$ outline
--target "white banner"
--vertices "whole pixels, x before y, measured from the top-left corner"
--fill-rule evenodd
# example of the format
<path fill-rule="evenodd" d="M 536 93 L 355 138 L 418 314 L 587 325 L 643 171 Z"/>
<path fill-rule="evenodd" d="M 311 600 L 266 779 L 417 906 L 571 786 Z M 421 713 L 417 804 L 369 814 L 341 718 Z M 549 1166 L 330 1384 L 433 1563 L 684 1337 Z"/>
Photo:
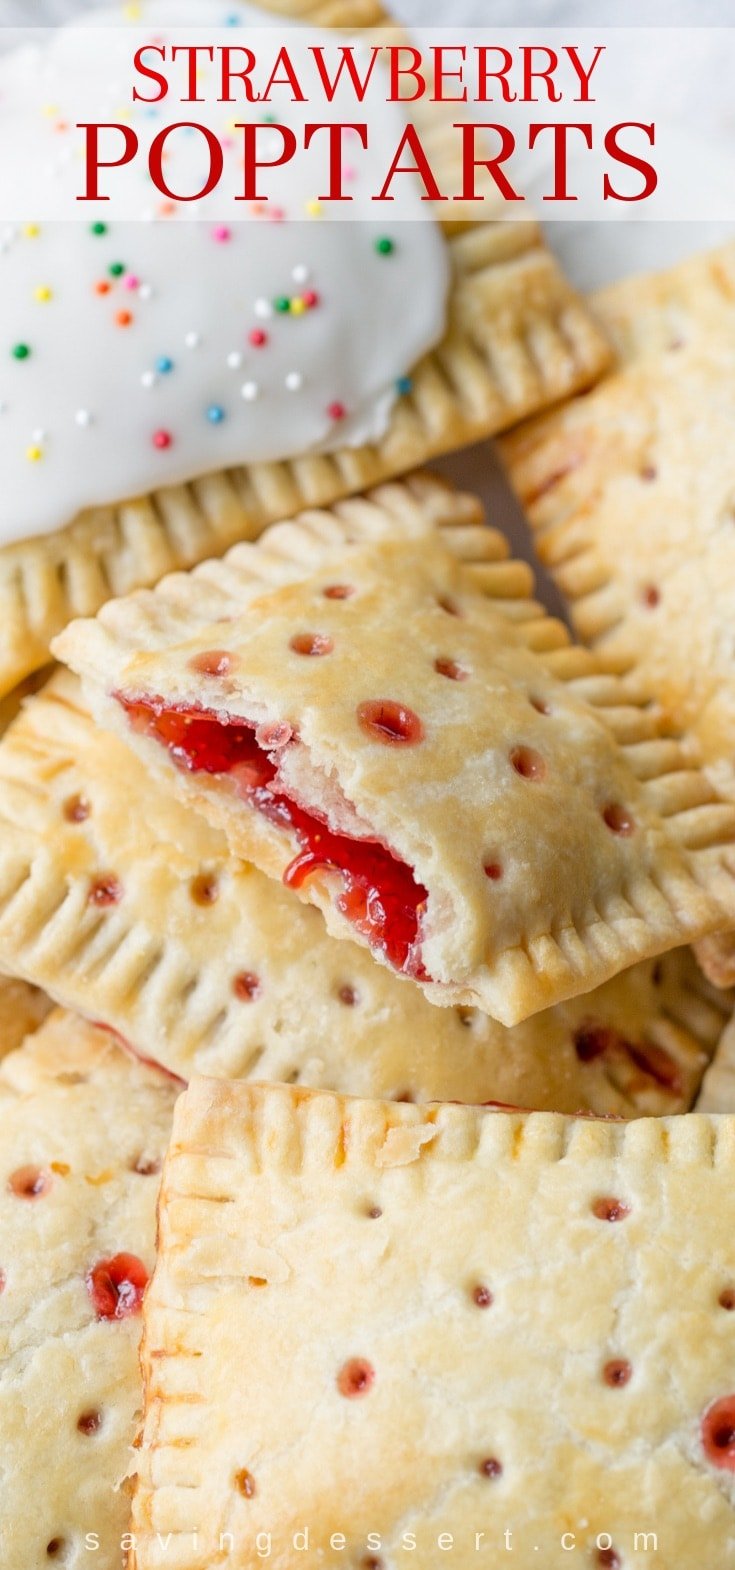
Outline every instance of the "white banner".
<path fill-rule="evenodd" d="M 735 81 L 735 28 L 543 29 L 438 29 L 343 36 L 306 27 L 242 25 L 239 11 L 230 26 L 207 29 L 177 20 L 188 7 L 160 2 L 161 25 L 136 23 L 100 25 L 99 12 L 70 27 L 3 31 L 0 64 L 0 221 L 192 219 L 218 221 L 291 219 L 412 221 L 429 216 L 518 220 L 535 214 L 558 220 L 640 219 L 729 221 L 735 217 L 733 123 L 722 114 L 713 126 L 713 105 L 723 101 L 723 85 Z"/>

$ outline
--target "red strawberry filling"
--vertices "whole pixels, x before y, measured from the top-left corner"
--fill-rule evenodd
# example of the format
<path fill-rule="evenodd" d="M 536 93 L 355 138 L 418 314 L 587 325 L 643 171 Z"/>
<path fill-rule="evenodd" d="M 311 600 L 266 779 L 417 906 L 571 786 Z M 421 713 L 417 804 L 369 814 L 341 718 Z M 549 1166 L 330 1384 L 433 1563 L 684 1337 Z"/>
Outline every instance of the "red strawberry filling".
<path fill-rule="evenodd" d="M 129 1253 L 120 1253 L 111 1258 L 98 1261 L 90 1270 L 86 1279 L 87 1290 L 98 1318 L 103 1319 L 121 1319 L 140 1313 L 144 1291 L 148 1282 L 148 1272 L 140 1259 Z"/>
<path fill-rule="evenodd" d="M 231 722 L 218 714 L 191 706 L 173 707 L 156 698 L 131 699 L 116 693 L 133 729 L 166 747 L 176 765 L 184 771 L 230 776 L 253 807 L 282 828 L 295 834 L 302 848 L 283 873 L 283 882 L 296 889 L 317 870 L 335 870 L 342 876 L 343 888 L 335 904 L 375 950 L 380 950 L 395 968 L 418 979 L 429 979 L 420 958 L 420 926 L 428 891 L 416 879 L 411 868 L 380 843 L 334 832 L 314 814 L 272 786 L 278 765 L 257 738 L 255 727 L 238 720 Z M 280 734 L 277 739 L 279 750 L 285 740 Z"/>

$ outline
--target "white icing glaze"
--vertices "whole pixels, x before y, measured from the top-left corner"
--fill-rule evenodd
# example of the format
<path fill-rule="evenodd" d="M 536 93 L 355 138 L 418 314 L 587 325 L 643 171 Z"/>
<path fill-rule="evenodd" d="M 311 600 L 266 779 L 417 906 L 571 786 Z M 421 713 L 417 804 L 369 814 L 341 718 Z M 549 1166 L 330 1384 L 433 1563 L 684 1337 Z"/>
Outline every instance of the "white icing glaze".
<path fill-rule="evenodd" d="M 379 439 L 415 362 L 443 336 L 448 285 L 447 251 L 438 229 L 414 200 L 420 221 L 386 225 L 385 219 L 352 223 L 304 217 L 304 192 L 294 179 L 284 221 L 192 221 L 185 206 L 162 221 L 109 221 L 105 233 L 95 234 L 89 221 L 0 224 L 0 545 L 62 526 L 87 506 L 110 503 L 237 463 L 280 459 Z M 69 29 L 62 29 L 44 52 L 25 50 L 0 62 L 0 135 L 32 161 L 54 146 L 54 178 L 79 190 L 79 166 L 64 154 L 65 104 L 74 120 L 74 85 L 68 63 Z M 156 0 L 135 9 L 165 38 L 164 24 L 183 21 L 220 28 L 230 13 L 248 23 L 273 24 L 273 15 L 218 0 Z M 184 108 L 162 106 L 163 124 L 182 117 L 212 122 L 203 103 Z M 400 111 L 384 106 L 381 132 L 395 149 L 401 129 Z M 223 106 L 228 119 L 263 118 L 257 107 Z M 295 104 L 288 118 L 294 129 L 314 115 L 313 106 Z M 361 153 L 359 178 L 376 187 L 371 155 Z M 20 120 L 36 127 L 34 138 L 18 136 Z M 274 307 L 280 297 L 297 301 L 295 312 Z M 187 156 L 183 139 L 175 151 L 179 172 Z M 94 19 L 119 23 L 122 14 L 107 12 Z M 394 248 L 381 252 L 376 242 L 387 235 Z M 400 216 L 407 211 L 405 181 Z"/>

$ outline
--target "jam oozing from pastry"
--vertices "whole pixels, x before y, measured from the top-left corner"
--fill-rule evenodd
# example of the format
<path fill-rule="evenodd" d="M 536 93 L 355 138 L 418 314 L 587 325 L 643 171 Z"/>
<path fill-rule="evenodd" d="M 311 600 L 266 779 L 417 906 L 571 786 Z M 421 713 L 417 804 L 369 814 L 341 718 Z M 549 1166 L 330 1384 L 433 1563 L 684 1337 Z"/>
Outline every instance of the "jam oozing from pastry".
<path fill-rule="evenodd" d="M 98 1261 L 89 1272 L 86 1279 L 87 1290 L 97 1315 L 98 1319 L 123 1319 L 140 1313 L 144 1291 L 148 1282 L 148 1272 L 140 1259 L 130 1253 L 119 1253 L 111 1258 Z"/>
<path fill-rule="evenodd" d="M 271 786 L 278 766 L 259 741 L 254 727 L 195 707 L 172 707 L 156 697 L 132 700 L 120 693 L 114 694 L 134 730 L 166 746 L 175 764 L 184 771 L 230 776 L 251 805 L 278 826 L 295 834 L 302 848 L 283 873 L 284 884 L 297 890 L 315 871 L 333 870 L 341 874 L 343 886 L 335 905 L 375 950 L 381 951 L 395 969 L 421 980 L 429 979 L 420 959 L 420 925 L 428 892 L 415 878 L 412 869 L 378 841 L 353 839 L 349 835 L 334 832 L 314 814 Z"/>

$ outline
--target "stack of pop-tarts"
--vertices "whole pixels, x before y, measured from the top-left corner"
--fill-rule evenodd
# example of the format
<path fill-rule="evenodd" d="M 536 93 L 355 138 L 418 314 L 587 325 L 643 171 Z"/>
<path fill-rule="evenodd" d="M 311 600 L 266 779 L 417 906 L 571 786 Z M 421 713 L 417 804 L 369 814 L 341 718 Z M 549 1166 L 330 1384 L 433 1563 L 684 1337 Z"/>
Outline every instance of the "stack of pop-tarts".
<path fill-rule="evenodd" d="M 361 1570 L 482 1565 L 726 1570 L 735 1560 L 735 1097 L 728 1047 L 735 920 L 735 688 L 732 639 L 735 466 L 731 453 L 735 256 L 732 246 L 659 277 L 615 287 L 592 303 L 616 356 L 604 379 L 606 340 L 531 233 L 455 235 L 456 319 L 445 346 L 421 368 L 382 448 L 215 480 L 226 523 L 165 531 L 166 507 L 130 503 L 111 559 L 93 516 L 74 525 L 75 570 L 50 582 L 71 545 L 70 529 L 0 551 L 8 725 L 0 745 L 0 1098 L 0 1314 L 6 1349 L 0 1384 L 0 1562 L 5 1570 L 73 1567 L 338 1566 Z M 503 455 L 580 641 L 534 599 L 533 577 L 471 498 L 410 466 L 538 414 L 503 440 Z M 132 593 L 102 605 L 101 553 L 115 589 L 137 538 Z M 228 554 L 140 585 L 240 538 Z"/>

